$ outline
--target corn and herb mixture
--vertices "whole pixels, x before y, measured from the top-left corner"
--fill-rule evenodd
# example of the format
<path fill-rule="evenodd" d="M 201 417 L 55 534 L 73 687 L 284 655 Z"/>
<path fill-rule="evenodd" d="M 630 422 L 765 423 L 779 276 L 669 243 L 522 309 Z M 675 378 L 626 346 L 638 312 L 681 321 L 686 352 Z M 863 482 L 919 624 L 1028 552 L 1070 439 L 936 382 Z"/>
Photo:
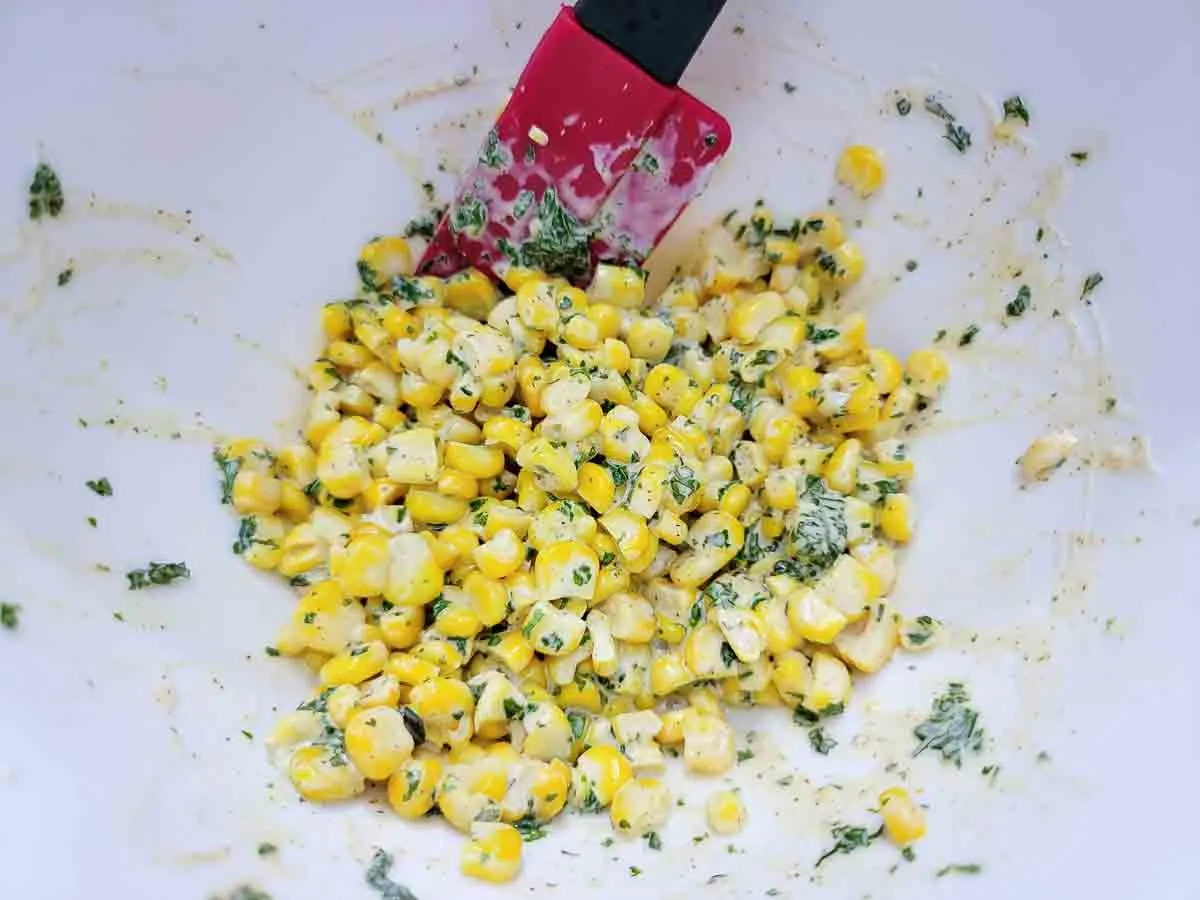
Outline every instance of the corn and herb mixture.
<path fill-rule="evenodd" d="M 707 237 L 699 266 L 651 299 L 641 270 L 601 264 L 586 290 L 527 269 L 510 268 L 499 285 L 474 270 L 444 279 L 411 275 L 419 249 L 399 238 L 376 238 L 361 252 L 361 296 L 323 308 L 324 349 L 308 373 L 311 395 L 302 441 L 273 451 L 255 440 L 234 440 L 217 449 L 226 499 L 241 517 L 234 549 L 251 564 L 289 579 L 302 595 L 277 640 L 277 653 L 302 660 L 319 680 L 313 696 L 283 718 L 270 741 L 273 755 L 304 799 L 343 801 L 380 782 L 396 814 L 410 820 L 437 813 L 466 836 L 462 872 L 499 883 L 518 875 L 524 843 L 567 809 L 606 814 L 618 835 L 650 836 L 675 806 L 660 776 L 669 757 L 702 776 L 726 773 L 735 762 L 735 734 L 722 714 L 725 704 L 786 707 L 814 721 L 845 707 L 857 675 L 879 671 L 911 628 L 887 598 L 896 576 L 896 552 L 913 535 L 912 464 L 902 438 L 947 380 L 948 364 L 935 349 L 915 351 L 905 362 L 869 342 L 863 315 L 838 315 L 839 299 L 863 274 L 863 257 L 830 210 L 781 226 L 760 206 L 745 221 L 731 215 Z M 881 806 L 889 834 L 906 844 L 924 829 L 920 809 L 899 789 Z M 738 794 L 726 791 L 711 796 L 706 817 L 717 834 L 736 833 L 748 815 Z"/>

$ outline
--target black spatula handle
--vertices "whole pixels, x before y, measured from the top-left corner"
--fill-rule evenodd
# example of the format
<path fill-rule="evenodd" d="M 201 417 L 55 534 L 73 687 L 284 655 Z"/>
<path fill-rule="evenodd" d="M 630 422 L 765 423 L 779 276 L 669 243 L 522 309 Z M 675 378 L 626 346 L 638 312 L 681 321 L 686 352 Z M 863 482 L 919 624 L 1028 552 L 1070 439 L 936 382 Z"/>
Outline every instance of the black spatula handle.
<path fill-rule="evenodd" d="M 669 85 L 676 84 L 723 7 L 726 0 L 578 0 L 574 8 L 578 22 L 590 32 L 608 43 L 634 61 L 659 82 Z"/>

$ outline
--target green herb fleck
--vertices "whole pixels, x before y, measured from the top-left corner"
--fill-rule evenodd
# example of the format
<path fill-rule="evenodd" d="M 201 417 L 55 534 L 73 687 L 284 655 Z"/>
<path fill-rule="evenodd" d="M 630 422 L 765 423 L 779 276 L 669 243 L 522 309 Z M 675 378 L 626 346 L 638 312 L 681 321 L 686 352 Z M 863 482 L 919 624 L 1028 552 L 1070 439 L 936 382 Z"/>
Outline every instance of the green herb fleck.
<path fill-rule="evenodd" d="M 660 835 L 654 831 L 649 831 L 644 836 L 650 850 L 657 851 L 662 851 L 662 843 Z"/>
<path fill-rule="evenodd" d="M 671 471 L 668 483 L 671 493 L 677 504 L 684 504 L 700 487 L 699 481 L 690 467 L 681 464 L 674 467 Z"/>
<path fill-rule="evenodd" d="M 86 481 L 84 484 L 99 496 L 112 496 L 113 492 L 112 486 L 108 478 L 104 477 L 99 479 Z"/>
<path fill-rule="evenodd" d="M 907 97 L 901 96 L 896 101 L 896 109 L 900 116 L 904 117 L 909 115 L 912 109 L 912 103 Z"/>
<path fill-rule="evenodd" d="M 166 585 L 180 579 L 189 579 L 191 573 L 184 562 L 168 563 L 150 562 L 145 569 L 135 569 L 125 573 L 129 583 L 128 590 L 140 590 L 156 585 Z"/>
<path fill-rule="evenodd" d="M 1022 98 L 1018 94 L 1008 98 L 1003 101 L 1003 111 L 1005 120 L 1012 119 L 1018 119 L 1026 125 L 1030 124 L 1030 118 L 1028 110 Z"/>
<path fill-rule="evenodd" d="M 785 91 L 788 95 L 795 93 L 797 87 L 795 84 L 788 81 L 783 81 L 783 87 Z"/>
<path fill-rule="evenodd" d="M 69 266 L 57 274 L 57 285 L 60 287 L 64 287 L 71 281 L 74 275 L 74 270 L 73 266 Z"/>
<path fill-rule="evenodd" d="M 583 586 L 589 583 L 592 579 L 592 570 L 590 566 L 585 565 L 581 565 L 572 571 L 572 579 L 576 586 Z"/>
<path fill-rule="evenodd" d="M 7 602 L 0 602 L 0 626 L 8 630 L 13 631 L 17 629 L 22 608 L 20 605 Z"/>
<path fill-rule="evenodd" d="M 744 762 L 754 758 L 755 754 L 753 750 L 749 748 L 746 748 L 741 750 L 737 751 L 737 759 L 738 763 Z"/>
<path fill-rule="evenodd" d="M 275 854 L 279 851 L 275 844 L 268 842 L 261 842 L 257 848 L 257 852 L 260 857 L 263 857 Z"/>
<path fill-rule="evenodd" d="M 978 722 L 978 713 L 968 706 L 969 695 L 962 683 L 951 682 L 944 693 L 934 700 L 929 717 L 914 729 L 914 735 L 920 743 L 913 754 L 914 758 L 929 748 L 939 751 L 944 759 L 961 768 L 963 753 L 968 751 L 978 753 L 982 750 L 984 733 Z"/>
<path fill-rule="evenodd" d="M 980 328 L 977 324 L 971 323 L 963 332 L 960 336 L 958 342 L 958 347 L 966 347 L 973 343 L 975 339 L 980 332 Z"/>
<path fill-rule="evenodd" d="M 631 877 L 636 877 L 642 874 L 643 870 L 639 867 L 635 866 L 629 866 L 629 870 Z"/>
<path fill-rule="evenodd" d="M 537 228 L 530 228 L 533 235 L 520 249 L 518 264 L 568 278 L 582 277 L 591 266 L 590 246 L 591 232 L 563 206 L 555 189 L 550 186 L 543 194 L 539 204 L 536 218 Z"/>
<path fill-rule="evenodd" d="M 496 169 L 503 169 L 509 162 L 507 155 L 500 145 L 498 131 L 494 128 L 489 131 L 479 158 L 479 163 L 489 168 Z"/>
<path fill-rule="evenodd" d="M 488 219 L 487 208 L 480 199 L 471 194 L 467 194 L 455 205 L 450 220 L 450 229 L 457 233 L 465 233 L 473 237 L 477 237 L 482 234 Z"/>
<path fill-rule="evenodd" d="M 221 473 L 221 503 L 226 505 L 231 504 L 234 484 L 241 465 L 239 460 L 229 458 L 218 450 L 214 450 L 213 458 Z"/>
<path fill-rule="evenodd" d="M 1021 316 L 1030 308 L 1031 300 L 1031 292 L 1028 286 L 1023 284 L 1019 287 L 1015 298 L 1006 305 L 1005 310 L 1008 317 L 1016 318 Z"/>
<path fill-rule="evenodd" d="M 836 854 L 848 854 L 867 847 L 883 833 L 883 826 L 873 832 L 862 826 L 835 825 L 831 830 L 831 835 L 835 841 L 833 847 L 823 853 L 816 862 L 815 867 L 819 867 L 825 860 Z"/>
<path fill-rule="evenodd" d="M 981 865 L 973 863 L 967 864 L 954 864 L 948 865 L 940 869 L 936 873 L 936 877 L 941 878 L 947 875 L 953 874 L 976 875 L 981 873 L 982 869 Z"/>
<path fill-rule="evenodd" d="M 506 719 L 510 721 L 522 718 L 526 712 L 526 708 L 517 701 L 511 698 L 504 698 L 503 703 L 503 708 L 505 713 Z"/>
<path fill-rule="evenodd" d="M 809 729 L 808 736 L 811 747 L 817 753 L 821 755 L 828 755 L 832 749 L 836 747 L 838 742 L 827 734 L 823 727 L 816 726 Z"/>
<path fill-rule="evenodd" d="M 969 131 L 964 127 L 953 122 L 947 122 L 945 128 L 944 138 L 950 142 L 960 154 L 965 154 L 967 150 L 971 145 L 972 141 Z"/>
<path fill-rule="evenodd" d="M 95 516 L 89 516 L 85 519 L 90 527 L 95 528 L 98 526 L 98 522 Z"/>
<path fill-rule="evenodd" d="M 240 521 L 237 537 L 232 547 L 232 552 L 239 555 L 246 553 L 253 545 L 258 544 L 272 547 L 276 546 L 276 541 L 261 539 L 256 537 L 258 522 L 256 515 L 244 516 Z"/>
<path fill-rule="evenodd" d="M 276 647 L 268 645 L 264 648 L 267 655 L 271 657 L 278 657 L 281 655 L 281 651 Z"/>
<path fill-rule="evenodd" d="M 46 163 L 39 163 L 29 186 L 28 199 L 28 213 L 31 220 L 39 220 L 45 215 L 56 218 L 64 210 L 65 200 L 61 182 L 55 171 Z"/>
<path fill-rule="evenodd" d="M 721 645 L 720 652 L 722 663 L 726 668 L 733 668 L 738 662 L 738 658 L 732 646 L 724 640 Z"/>
<path fill-rule="evenodd" d="M 532 842 L 543 838 L 547 836 L 547 832 L 542 824 L 535 817 L 530 814 L 523 817 L 515 821 L 513 825 L 520 834 L 524 842 Z"/>
<path fill-rule="evenodd" d="M 415 895 L 405 887 L 393 881 L 388 877 L 393 861 L 393 856 L 382 849 L 378 849 L 369 865 L 365 876 L 367 884 L 373 889 L 380 894 L 381 900 L 416 900 Z"/>
<path fill-rule="evenodd" d="M 1091 301 L 1090 296 L 1099 285 L 1103 282 L 1104 278 L 1100 272 L 1095 272 L 1090 274 L 1085 278 L 1081 292 L 1080 298 L 1090 305 Z"/>
<path fill-rule="evenodd" d="M 840 331 L 835 328 L 825 328 L 817 326 L 810 322 L 806 326 L 806 340 L 813 343 L 822 343 L 837 339 L 840 335 Z"/>
<path fill-rule="evenodd" d="M 1069 153 L 1069 157 L 1075 165 L 1080 166 L 1088 161 L 1090 155 L 1088 151 L 1073 151 Z"/>

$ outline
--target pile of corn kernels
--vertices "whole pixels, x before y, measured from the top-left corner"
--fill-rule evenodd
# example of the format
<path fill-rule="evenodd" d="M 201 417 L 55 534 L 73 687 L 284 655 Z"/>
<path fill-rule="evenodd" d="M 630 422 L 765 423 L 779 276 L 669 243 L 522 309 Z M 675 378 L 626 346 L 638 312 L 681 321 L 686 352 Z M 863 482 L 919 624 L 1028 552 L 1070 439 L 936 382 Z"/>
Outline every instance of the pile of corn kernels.
<path fill-rule="evenodd" d="M 863 315 L 839 315 L 845 293 L 863 274 L 863 257 L 831 210 L 780 223 L 760 206 L 746 219 L 731 215 L 706 236 L 698 266 L 649 299 L 641 270 L 601 264 L 586 290 L 529 269 L 508 268 L 499 284 L 473 269 L 446 279 L 411 275 L 418 247 L 400 237 L 374 239 L 362 251 L 360 297 L 323 308 L 324 349 L 308 371 L 311 396 L 301 441 L 274 451 L 254 440 L 233 440 L 216 450 L 227 500 L 241 516 L 235 550 L 255 567 L 276 572 L 302 592 L 276 648 L 317 673 L 317 693 L 278 723 L 270 750 L 303 798 L 344 801 L 381 782 L 397 815 L 414 820 L 435 812 L 468 837 L 461 860 L 464 873 L 500 883 L 518 875 L 523 844 L 568 808 L 608 814 L 619 835 L 642 836 L 661 828 L 674 804 L 660 775 L 671 757 L 695 774 L 725 773 L 735 761 L 735 735 L 723 716 L 724 704 L 785 707 L 814 718 L 838 712 L 849 701 L 855 673 L 874 673 L 930 621 L 905 620 L 886 600 L 896 575 L 896 552 L 913 534 L 912 464 L 903 437 L 947 381 L 948 364 L 934 349 L 917 350 L 905 362 L 869 343 Z M 919 807 L 901 790 L 883 802 L 888 833 L 903 844 L 923 832 Z M 726 835 L 740 828 L 746 812 L 736 792 L 720 791 L 707 804 L 710 828 Z"/>

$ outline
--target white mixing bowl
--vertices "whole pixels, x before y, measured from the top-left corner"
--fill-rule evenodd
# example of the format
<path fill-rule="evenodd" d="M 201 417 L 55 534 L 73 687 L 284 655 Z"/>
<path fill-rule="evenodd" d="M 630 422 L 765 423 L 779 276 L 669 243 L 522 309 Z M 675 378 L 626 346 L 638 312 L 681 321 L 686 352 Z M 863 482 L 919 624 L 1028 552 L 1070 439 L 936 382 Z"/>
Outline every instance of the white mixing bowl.
<path fill-rule="evenodd" d="M 847 3 L 731 0 L 684 83 L 731 118 L 736 144 L 703 201 L 677 226 L 651 268 L 669 272 L 703 222 L 760 197 L 788 216 L 834 201 L 861 236 L 869 272 L 849 304 L 868 313 L 873 341 L 907 352 L 946 328 L 954 376 L 934 425 L 914 442 L 920 533 L 904 557 L 895 602 L 950 623 L 946 647 L 893 665 L 859 689 L 829 757 L 814 757 L 803 732 L 775 709 L 735 717 L 759 749 L 727 779 L 744 790 L 751 820 L 741 836 L 697 842 L 708 785 L 691 780 L 655 854 L 639 842 L 604 847 L 605 823 L 571 816 L 526 850 L 524 873 L 505 895 L 590 897 L 1198 897 L 1200 888 L 1188 850 L 1197 797 L 1196 711 L 1200 470 L 1192 369 L 1200 333 L 1196 238 L 1200 234 L 1199 19 L 1194 0 L 1153 0 L 1139 9 L 1082 1 Z M 277 899 L 375 897 L 362 875 L 375 847 L 395 854 L 392 876 L 422 899 L 500 894 L 458 875 L 458 839 L 441 823 L 403 823 L 376 801 L 323 809 L 301 803 L 266 758 L 262 738 L 310 685 L 297 666 L 265 656 L 293 594 L 232 556 L 233 520 L 218 502 L 210 448 L 220 435 L 286 436 L 298 422 L 321 303 L 353 291 L 357 246 L 416 214 L 426 179 L 444 196 L 556 7 L 552 0 L 198 3 L 181 0 L 12 0 L 0 9 L 0 442 L 0 600 L 22 606 L 19 628 L 0 631 L 0 897 L 208 898 L 254 883 Z M 882 846 L 812 868 L 834 821 L 863 821 L 881 785 L 901 778 L 921 794 L 931 826 L 912 864 Z M 949 677 L 968 682 L 989 739 L 984 753 L 959 771 L 928 755 L 911 760 L 911 728 Z M 851 201 L 832 179 L 837 152 L 850 141 L 877 145 L 888 160 L 888 185 L 868 203 Z M 1020 490 L 1013 463 L 1033 438 L 1058 427 L 1078 433 L 1079 451 L 1047 484 Z M 24 216 L 27 181 L 39 158 L 55 166 L 66 187 L 66 214 L 35 224 Z M 186 584 L 131 594 L 121 573 L 152 559 L 186 560 L 194 576 Z M 945 97 L 976 138 L 968 154 L 956 154 L 919 100 L 932 90 Z M 1018 144 L 991 138 L 996 102 L 1014 92 L 1026 98 L 1033 121 Z M 1002 309 L 1020 282 L 1032 287 L 1033 312 L 1006 326 Z M 896 115 L 894 90 L 918 99 L 911 116 Z M 982 328 L 975 344 L 959 349 L 954 338 L 973 322 Z M 1089 272 L 1105 277 L 1087 305 L 1079 291 Z M 115 491 L 103 499 L 84 484 L 104 475 Z M 980 874 L 937 873 L 950 864 L 980 864 Z"/>

